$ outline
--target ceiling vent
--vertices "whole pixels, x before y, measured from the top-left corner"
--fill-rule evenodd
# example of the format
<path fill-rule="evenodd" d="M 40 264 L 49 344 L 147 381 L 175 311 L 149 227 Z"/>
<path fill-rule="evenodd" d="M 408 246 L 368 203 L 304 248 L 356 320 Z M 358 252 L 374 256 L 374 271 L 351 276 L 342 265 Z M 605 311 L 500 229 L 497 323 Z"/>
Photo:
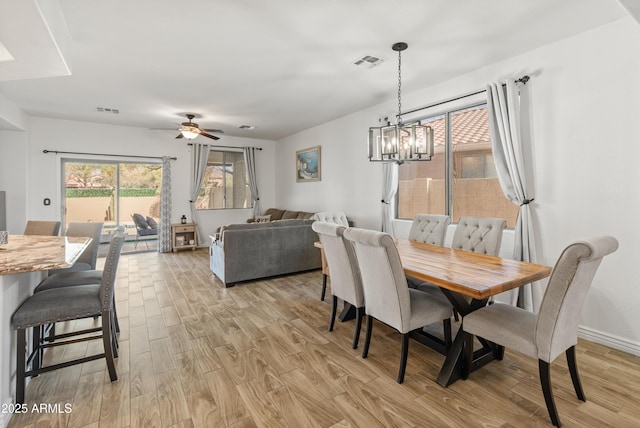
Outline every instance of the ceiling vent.
<path fill-rule="evenodd" d="M 353 62 L 354 65 L 359 66 L 363 66 L 367 68 L 372 68 L 384 62 L 383 60 L 377 57 L 371 55 L 365 54 L 360 57 L 354 61 Z"/>
<path fill-rule="evenodd" d="M 97 106 L 97 111 L 100 112 L 106 113 L 119 114 L 119 109 L 110 108 L 98 107 Z"/>

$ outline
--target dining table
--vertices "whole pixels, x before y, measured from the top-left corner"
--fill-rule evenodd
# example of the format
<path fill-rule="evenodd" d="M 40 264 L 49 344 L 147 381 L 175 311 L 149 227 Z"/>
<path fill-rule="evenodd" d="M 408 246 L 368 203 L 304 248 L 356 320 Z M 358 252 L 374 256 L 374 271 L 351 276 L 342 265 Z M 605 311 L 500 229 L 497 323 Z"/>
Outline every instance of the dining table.
<path fill-rule="evenodd" d="M 552 269 L 547 266 L 458 249 L 396 238 L 395 242 L 405 274 L 433 285 L 438 286 L 451 303 L 455 311 L 462 317 L 487 305 L 491 297 L 496 295 L 548 277 Z M 468 373 L 463 371 L 463 357 L 465 333 L 459 328 L 454 340 L 445 353 L 446 357 L 436 381 L 445 388 Z M 482 338 L 476 338 L 481 347 L 472 351 L 473 358 L 469 373 L 495 359 L 501 359 L 505 349 Z M 419 334 L 414 337 L 420 342 L 422 336 Z M 425 344 L 430 345 L 431 341 L 427 340 Z"/>

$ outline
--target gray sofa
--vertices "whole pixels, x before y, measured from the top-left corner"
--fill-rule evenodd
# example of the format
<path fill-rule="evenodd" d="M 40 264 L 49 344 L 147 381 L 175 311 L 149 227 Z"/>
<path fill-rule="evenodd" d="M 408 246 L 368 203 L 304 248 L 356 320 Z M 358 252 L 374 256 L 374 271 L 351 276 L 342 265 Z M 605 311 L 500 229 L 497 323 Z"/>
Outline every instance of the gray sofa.
<path fill-rule="evenodd" d="M 314 242 L 318 240 L 318 235 L 311 229 L 312 219 L 306 220 L 284 220 L 262 223 L 234 224 L 224 227 L 215 236 L 211 236 L 210 255 L 210 269 L 228 288 L 238 282 L 314 269 L 319 269 L 321 265 L 320 249 L 314 247 Z"/>

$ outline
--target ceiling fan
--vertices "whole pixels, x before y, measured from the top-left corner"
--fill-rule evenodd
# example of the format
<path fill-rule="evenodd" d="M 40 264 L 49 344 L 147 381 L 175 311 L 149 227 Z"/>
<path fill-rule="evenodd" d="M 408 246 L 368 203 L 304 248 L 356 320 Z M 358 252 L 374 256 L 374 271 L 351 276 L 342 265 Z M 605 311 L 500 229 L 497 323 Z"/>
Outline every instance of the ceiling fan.
<path fill-rule="evenodd" d="M 216 129 L 200 128 L 198 124 L 191 121 L 197 116 L 193 114 L 184 114 L 188 120 L 187 122 L 182 122 L 180 127 L 176 129 L 181 132 L 175 137 L 176 139 L 185 138 L 191 140 L 195 138 L 199 135 L 215 140 L 219 140 L 219 137 L 209 134 L 209 132 L 216 133 L 223 133 L 223 130 Z M 167 130 L 173 130 L 176 128 L 164 129 Z"/>

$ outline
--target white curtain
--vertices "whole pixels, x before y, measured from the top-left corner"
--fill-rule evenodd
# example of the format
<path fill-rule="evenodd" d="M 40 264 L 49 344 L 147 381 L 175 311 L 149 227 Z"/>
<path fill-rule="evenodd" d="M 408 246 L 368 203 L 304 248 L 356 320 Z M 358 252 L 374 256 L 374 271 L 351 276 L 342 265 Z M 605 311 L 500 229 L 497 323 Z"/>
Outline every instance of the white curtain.
<path fill-rule="evenodd" d="M 246 167 L 249 180 L 249 187 L 251 192 L 253 204 L 253 219 L 260 215 L 261 211 L 259 205 L 259 193 L 257 183 L 257 178 L 255 162 L 255 148 L 251 147 L 243 147 L 245 162 Z"/>
<path fill-rule="evenodd" d="M 398 164 L 394 163 L 383 163 L 383 175 L 382 198 L 381 202 L 382 204 L 382 224 L 381 231 L 394 236 L 392 217 L 393 213 L 391 208 L 393 199 L 397 191 L 398 183 Z"/>
<path fill-rule="evenodd" d="M 210 149 L 209 145 L 197 143 L 192 143 L 191 160 L 191 173 L 192 171 L 191 181 L 190 204 L 192 221 L 197 224 L 197 212 L 195 204 L 199 194 L 206 170 Z M 196 227 L 198 238 L 198 244 L 203 242 L 199 227 Z"/>
<path fill-rule="evenodd" d="M 523 142 L 521 132 L 520 95 L 518 86 L 513 79 L 509 79 L 504 86 L 500 83 L 492 83 L 487 86 L 489 125 L 494 159 L 500 183 L 505 196 L 511 201 L 519 206 L 519 213 L 515 229 L 515 237 L 513 259 L 536 263 L 536 257 L 534 234 L 534 228 L 531 203 L 534 198 L 532 186 L 527 183 L 526 172 L 523 153 Z M 538 312 L 543 295 L 542 286 L 538 283 L 522 286 L 517 292 L 512 294 L 512 303 L 532 312 Z"/>
<path fill-rule="evenodd" d="M 162 157 L 162 170 L 161 191 L 160 214 L 160 221 L 158 235 L 158 252 L 171 252 L 171 225 L 172 211 L 171 178 L 170 158 L 165 156 L 166 157 Z"/>

